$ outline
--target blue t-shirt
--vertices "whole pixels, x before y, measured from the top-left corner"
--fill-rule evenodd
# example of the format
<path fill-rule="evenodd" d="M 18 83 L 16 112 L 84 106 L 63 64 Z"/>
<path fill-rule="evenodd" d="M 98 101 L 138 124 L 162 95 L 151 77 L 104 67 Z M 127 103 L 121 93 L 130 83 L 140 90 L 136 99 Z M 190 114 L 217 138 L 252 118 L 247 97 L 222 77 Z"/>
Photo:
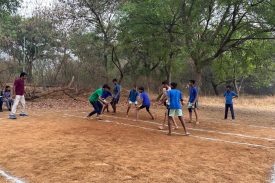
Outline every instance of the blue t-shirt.
<path fill-rule="evenodd" d="M 129 99 L 131 102 L 136 102 L 137 100 L 137 98 L 139 95 L 137 90 L 132 90 L 134 89 L 130 90 Z"/>
<path fill-rule="evenodd" d="M 121 86 L 119 84 L 115 84 L 114 93 L 113 91 L 114 95 L 114 98 L 119 98 L 120 96 Z"/>
<path fill-rule="evenodd" d="M 233 104 L 233 97 L 238 96 L 235 92 L 231 91 L 226 91 L 224 94 L 224 96 L 226 100 L 226 104 Z"/>
<path fill-rule="evenodd" d="M 171 90 L 167 92 L 167 94 L 170 106 L 169 104 L 169 108 L 171 109 L 182 109 L 181 103 L 180 103 L 182 99 L 182 94 L 180 90 L 175 89 L 171 89 Z"/>
<path fill-rule="evenodd" d="M 196 98 L 198 94 L 197 88 L 195 87 L 190 87 L 189 90 L 189 102 L 194 103 Z"/>
<path fill-rule="evenodd" d="M 9 91 L 4 91 L 4 92 L 3 96 L 8 99 L 11 97 L 11 92 Z"/>
<path fill-rule="evenodd" d="M 107 91 L 103 91 L 103 93 L 101 97 L 102 99 L 106 99 L 110 96 L 112 96 L 112 94 L 111 93 Z"/>
<path fill-rule="evenodd" d="M 146 106 L 150 106 L 150 100 L 148 94 L 146 92 L 142 92 L 140 95 L 140 97 L 142 100 L 142 105 Z"/>

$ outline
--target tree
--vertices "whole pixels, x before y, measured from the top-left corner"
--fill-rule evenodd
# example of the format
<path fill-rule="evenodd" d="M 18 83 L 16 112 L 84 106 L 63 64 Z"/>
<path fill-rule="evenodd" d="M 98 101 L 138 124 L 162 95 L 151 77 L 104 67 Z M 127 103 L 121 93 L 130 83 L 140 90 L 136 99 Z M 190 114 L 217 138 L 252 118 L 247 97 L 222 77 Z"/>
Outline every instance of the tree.
<path fill-rule="evenodd" d="M 67 12 L 65 19 L 70 19 L 75 21 L 82 22 L 90 28 L 87 28 L 97 34 L 97 36 L 101 38 L 103 43 L 102 48 L 103 61 L 105 66 L 106 80 L 108 80 L 108 67 L 109 59 L 112 58 L 111 60 L 112 62 L 120 72 L 120 77 L 119 81 L 121 82 L 123 78 L 123 73 L 121 65 L 119 58 L 116 57 L 112 54 L 116 54 L 116 37 L 117 31 L 116 33 L 117 10 L 120 5 L 121 1 L 119 0 L 60 0 L 65 6 Z"/>
<path fill-rule="evenodd" d="M 258 0 L 260 1 L 229 0 L 226 1 L 222 0 L 199 0 L 195 1 L 191 0 L 182 0 L 180 5 L 181 9 L 181 24 L 184 32 L 180 33 L 184 36 L 186 47 L 195 65 L 198 83 L 201 85 L 202 69 L 208 65 L 210 65 L 225 52 L 240 48 L 247 41 L 274 39 L 274 35 L 275 25 L 274 14 L 275 10 L 274 1 Z"/>
<path fill-rule="evenodd" d="M 143 51 L 148 53 L 147 55 L 151 62 L 156 58 L 158 65 L 156 66 L 162 65 L 159 63 L 163 63 L 165 75 L 167 80 L 171 81 L 171 77 L 172 69 L 174 63 L 177 57 L 181 50 L 181 39 L 179 35 L 174 33 L 179 31 L 180 27 L 179 28 L 180 19 L 179 15 L 180 11 L 179 7 L 175 7 L 175 1 L 165 0 L 157 0 L 155 1 L 127 1 L 123 6 L 122 10 L 124 15 L 121 20 L 122 24 L 119 25 L 123 27 L 123 29 L 121 32 L 121 37 L 126 36 L 131 41 L 127 40 L 131 44 L 137 44 L 136 48 Z M 145 69 L 149 67 L 145 67 Z"/>
<path fill-rule="evenodd" d="M 269 54 L 274 52 L 274 44 L 265 40 L 263 41 L 251 41 L 247 42 L 243 45 L 242 49 L 236 50 L 231 51 L 226 53 L 215 62 L 212 65 L 212 71 L 210 77 L 211 83 L 216 95 L 219 95 L 217 87 L 224 84 L 232 84 L 237 92 L 239 94 L 245 82 L 249 82 L 249 86 L 260 87 L 267 87 L 271 82 L 274 75 L 275 67 L 273 59 L 274 59 L 274 54 Z"/>
<path fill-rule="evenodd" d="M 20 1 L 18 0 L 1 0 L 0 3 L 0 15 L 2 16 L 6 14 L 9 14 L 15 12 L 18 7 L 19 7 L 20 3 Z"/>

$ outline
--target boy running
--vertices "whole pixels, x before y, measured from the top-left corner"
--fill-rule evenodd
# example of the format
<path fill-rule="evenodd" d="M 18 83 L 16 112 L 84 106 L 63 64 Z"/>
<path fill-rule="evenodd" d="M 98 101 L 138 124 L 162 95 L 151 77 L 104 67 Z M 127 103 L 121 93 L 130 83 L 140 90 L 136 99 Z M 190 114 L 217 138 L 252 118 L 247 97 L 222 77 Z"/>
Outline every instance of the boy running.
<path fill-rule="evenodd" d="M 169 111 L 170 111 L 169 107 L 169 103 L 167 99 L 167 92 L 171 90 L 171 88 L 168 83 L 168 81 L 163 81 L 162 84 L 163 92 L 161 97 L 159 101 L 159 104 L 163 104 L 166 108 L 164 119 L 164 122 L 163 120 L 161 127 L 160 125 L 159 130 L 164 130 L 165 128 L 166 118 L 166 116 L 169 121 Z M 178 127 L 176 122 L 174 118 L 172 120 L 176 130 L 177 128 L 178 130 Z"/>
<path fill-rule="evenodd" d="M 139 89 L 138 89 L 140 94 L 139 96 L 142 101 L 142 105 L 141 106 L 137 108 L 136 119 L 137 121 L 138 119 L 138 113 L 141 109 L 146 108 L 146 110 L 151 117 L 153 121 L 155 119 L 151 112 L 150 111 L 150 100 L 148 94 L 144 91 L 144 87 L 139 87 Z"/>
<path fill-rule="evenodd" d="M 192 123 L 192 111 L 194 110 L 196 118 L 196 124 L 199 124 L 198 111 L 198 91 L 196 87 L 195 86 L 195 80 L 190 80 L 189 83 L 189 99 L 188 103 L 189 117 L 189 123 Z"/>
<path fill-rule="evenodd" d="M 118 82 L 117 79 L 113 79 L 114 87 L 115 85 L 113 93 L 113 98 L 111 102 L 111 105 L 113 109 L 113 113 L 116 113 L 116 106 L 118 103 L 120 98 L 121 88 L 121 87 Z"/>
<path fill-rule="evenodd" d="M 228 109 L 230 108 L 232 119 L 233 120 L 235 120 L 235 116 L 233 106 L 233 98 L 237 98 L 238 96 L 235 92 L 231 91 L 231 86 L 227 85 L 229 86 L 226 86 L 226 90 L 224 94 L 225 100 L 225 114 L 224 118 L 226 121 L 228 114 Z"/>
<path fill-rule="evenodd" d="M 93 92 L 89 98 L 89 102 L 90 102 L 94 109 L 87 117 L 88 118 L 94 115 L 95 114 L 97 114 L 97 118 L 100 120 L 101 120 L 100 115 L 102 111 L 103 106 L 102 103 L 105 104 L 106 104 L 106 103 L 102 97 L 101 97 L 104 91 L 110 92 L 110 88 L 107 84 L 103 85 L 103 87 L 98 89 L 94 92 Z"/>
<path fill-rule="evenodd" d="M 134 85 L 132 89 L 130 91 L 128 99 L 128 105 L 127 112 L 127 116 L 128 118 L 128 114 L 133 103 L 136 107 L 138 103 L 137 98 L 139 96 L 136 85 Z"/>
<path fill-rule="evenodd" d="M 25 112 L 25 96 L 24 98 L 25 90 L 25 81 L 27 78 L 27 74 L 24 72 L 23 71 L 20 75 L 20 78 L 16 79 L 14 83 L 13 92 L 15 100 L 14 99 L 14 104 L 13 104 L 11 112 L 9 116 L 9 119 L 17 119 L 16 114 L 17 107 L 20 102 L 22 106 L 22 112 L 21 110 L 20 116 L 24 117 L 27 116 L 28 116 Z"/>
<path fill-rule="evenodd" d="M 183 116 L 182 110 L 183 100 L 181 91 L 176 89 L 177 85 L 177 83 L 173 82 L 171 84 L 171 89 L 167 94 L 170 106 L 169 108 L 170 108 L 169 116 L 168 125 L 169 130 L 168 135 L 170 135 L 172 134 L 171 130 L 171 122 L 173 118 L 177 116 L 179 119 L 184 129 L 185 133 L 185 135 L 189 135 L 189 133 L 187 131 L 184 120 L 182 116 Z"/>

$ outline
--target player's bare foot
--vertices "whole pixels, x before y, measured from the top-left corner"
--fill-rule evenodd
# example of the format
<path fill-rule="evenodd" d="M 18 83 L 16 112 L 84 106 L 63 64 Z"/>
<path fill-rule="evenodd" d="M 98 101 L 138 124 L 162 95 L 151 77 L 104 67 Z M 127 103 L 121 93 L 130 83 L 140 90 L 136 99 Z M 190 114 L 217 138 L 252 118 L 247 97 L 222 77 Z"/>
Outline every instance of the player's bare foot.
<path fill-rule="evenodd" d="M 176 130 L 180 128 L 177 126 L 174 127 L 175 131 Z"/>
<path fill-rule="evenodd" d="M 97 120 L 104 120 L 100 117 L 96 117 Z"/>
<path fill-rule="evenodd" d="M 191 134 L 188 132 L 183 135 L 185 136 L 189 136 Z"/>
<path fill-rule="evenodd" d="M 173 135 L 171 133 L 167 133 L 168 137 L 169 136 Z"/>
<path fill-rule="evenodd" d="M 165 126 L 161 126 L 157 129 L 162 130 L 166 129 L 163 127 Z"/>
<path fill-rule="evenodd" d="M 199 121 L 195 121 L 197 122 L 194 124 L 199 125 L 200 124 Z"/>

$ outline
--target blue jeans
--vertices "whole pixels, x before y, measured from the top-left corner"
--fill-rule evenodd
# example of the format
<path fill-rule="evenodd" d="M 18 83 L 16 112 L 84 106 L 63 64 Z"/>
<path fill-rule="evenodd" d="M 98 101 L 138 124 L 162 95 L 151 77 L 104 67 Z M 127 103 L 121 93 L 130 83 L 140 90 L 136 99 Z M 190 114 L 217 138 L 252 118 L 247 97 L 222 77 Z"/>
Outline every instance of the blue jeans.
<path fill-rule="evenodd" d="M 95 110 L 91 112 L 88 116 L 90 117 L 95 114 L 100 115 L 102 111 L 103 105 L 98 101 L 94 102 L 90 102 L 94 109 Z"/>
<path fill-rule="evenodd" d="M 2 102 L 6 103 L 6 106 L 9 111 L 10 111 L 13 104 L 13 99 L 7 98 L 9 99 L 4 99 L 4 101 Z"/>
<path fill-rule="evenodd" d="M 4 98 L 0 97 L 0 111 L 2 111 L 3 99 Z"/>
<path fill-rule="evenodd" d="M 228 113 L 229 108 L 230 108 L 232 119 L 235 119 L 234 109 L 233 108 L 233 104 L 225 104 L 225 115 L 224 119 L 227 119 Z"/>
<path fill-rule="evenodd" d="M 5 103 L 8 110 L 10 111 L 11 109 L 12 104 L 13 106 L 13 99 L 7 98 L 9 99 L 3 99 L 1 96 L 0 101 L 0 111 L 2 111 L 3 103 Z"/>

